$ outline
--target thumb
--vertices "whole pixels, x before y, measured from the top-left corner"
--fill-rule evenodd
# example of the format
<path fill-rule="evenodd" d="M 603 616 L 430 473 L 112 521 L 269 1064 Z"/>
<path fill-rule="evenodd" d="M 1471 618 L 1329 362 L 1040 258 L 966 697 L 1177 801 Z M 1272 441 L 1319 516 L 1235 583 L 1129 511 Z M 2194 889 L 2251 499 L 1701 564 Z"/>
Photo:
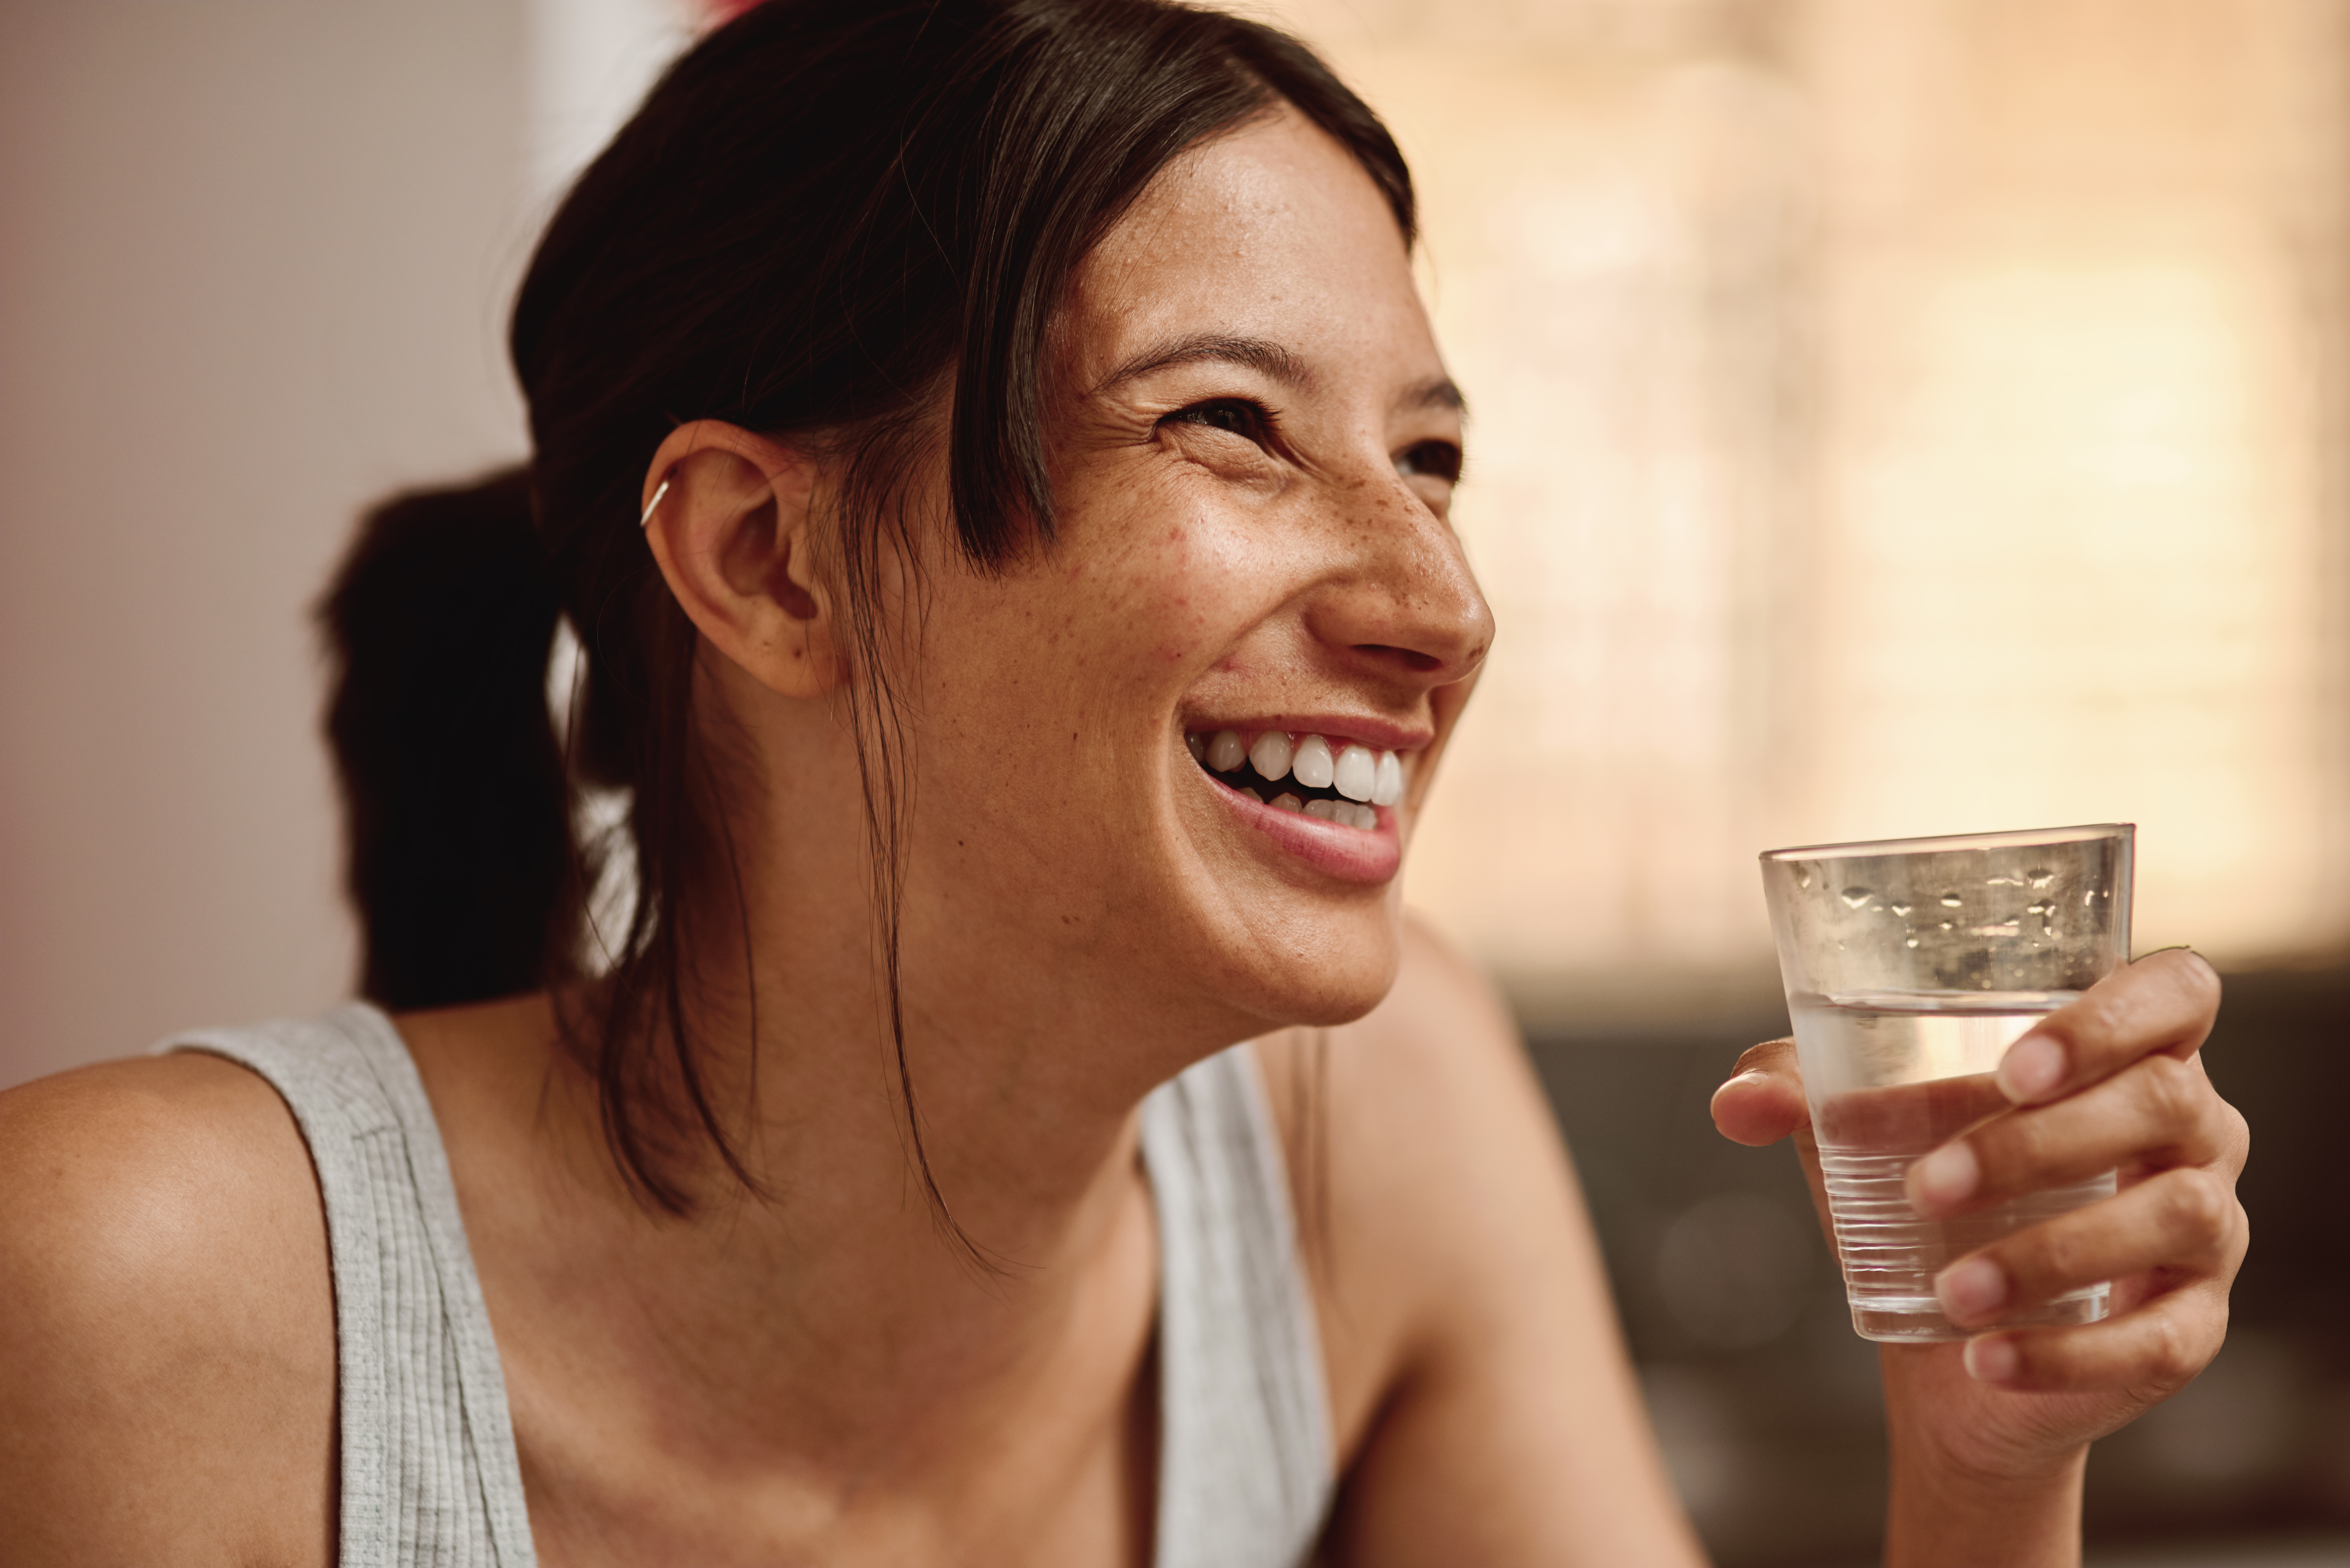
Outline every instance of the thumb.
<path fill-rule="evenodd" d="M 1711 1114 L 1717 1128 L 1729 1139 L 1752 1147 L 1772 1144 L 1807 1126 L 1809 1118 L 1794 1040 L 1781 1039 L 1756 1045 L 1742 1054 L 1732 1075 L 1717 1089 L 1711 1100 Z"/>

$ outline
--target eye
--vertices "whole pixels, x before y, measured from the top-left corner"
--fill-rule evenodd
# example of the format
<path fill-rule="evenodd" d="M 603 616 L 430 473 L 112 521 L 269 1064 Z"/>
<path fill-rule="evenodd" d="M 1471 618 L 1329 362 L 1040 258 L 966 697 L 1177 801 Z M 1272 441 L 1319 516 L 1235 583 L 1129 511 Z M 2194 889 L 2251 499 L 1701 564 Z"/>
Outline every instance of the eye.
<path fill-rule="evenodd" d="M 1261 442 L 1273 422 L 1269 410 L 1249 399 L 1212 399 L 1165 415 L 1161 422 L 1182 422 L 1197 424 Z"/>
<path fill-rule="evenodd" d="M 1397 454 L 1394 461 L 1397 472 L 1407 477 L 1426 476 L 1437 478 L 1449 484 L 1458 483 L 1462 465 L 1462 450 L 1454 443 L 1439 439 L 1416 442 Z"/>

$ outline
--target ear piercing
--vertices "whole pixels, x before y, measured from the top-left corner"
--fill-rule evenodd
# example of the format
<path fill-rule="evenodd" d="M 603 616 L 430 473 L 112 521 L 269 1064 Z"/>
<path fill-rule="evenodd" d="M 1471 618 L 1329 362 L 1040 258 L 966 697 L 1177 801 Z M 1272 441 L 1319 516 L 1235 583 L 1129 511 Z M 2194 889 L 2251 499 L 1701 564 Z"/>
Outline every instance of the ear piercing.
<path fill-rule="evenodd" d="M 665 475 L 646 504 L 640 518 L 640 529 L 646 528 L 671 485 L 671 478 Z"/>

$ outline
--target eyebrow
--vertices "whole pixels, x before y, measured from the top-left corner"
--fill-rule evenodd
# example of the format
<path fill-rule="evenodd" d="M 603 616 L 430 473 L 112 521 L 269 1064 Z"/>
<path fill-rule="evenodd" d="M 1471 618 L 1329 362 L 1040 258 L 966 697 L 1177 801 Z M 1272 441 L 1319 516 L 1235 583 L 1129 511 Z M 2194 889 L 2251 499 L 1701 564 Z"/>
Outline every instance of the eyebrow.
<path fill-rule="evenodd" d="M 1175 366 L 1210 362 L 1232 363 L 1251 369 L 1297 392 L 1310 391 L 1315 378 L 1302 358 L 1282 345 L 1264 338 L 1201 332 L 1155 344 L 1122 364 L 1095 389 L 1097 395 L 1130 381 Z M 1440 408 L 1466 415 L 1466 398 L 1453 380 L 1440 376 L 1414 385 L 1397 399 L 1396 408 L 1402 412 Z"/>
<path fill-rule="evenodd" d="M 1466 416 L 1467 405 L 1464 394 L 1451 378 L 1437 377 L 1418 384 L 1405 392 L 1398 400 L 1397 407 L 1401 411 L 1417 411 L 1432 408 L 1440 408 Z"/>
<path fill-rule="evenodd" d="M 1096 389 L 1097 394 L 1169 368 L 1193 363 L 1225 362 L 1250 368 L 1296 391 L 1309 390 L 1315 379 L 1304 361 L 1284 346 L 1266 339 L 1202 332 L 1155 344 L 1121 365 Z"/>

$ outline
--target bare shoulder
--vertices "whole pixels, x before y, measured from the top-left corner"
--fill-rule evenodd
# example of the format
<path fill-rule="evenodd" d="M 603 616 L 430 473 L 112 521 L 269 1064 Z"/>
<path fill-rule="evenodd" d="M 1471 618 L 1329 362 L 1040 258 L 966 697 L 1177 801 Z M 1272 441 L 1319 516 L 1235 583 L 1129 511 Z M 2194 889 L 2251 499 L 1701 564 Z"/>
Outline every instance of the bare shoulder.
<path fill-rule="evenodd" d="M 335 1340 L 328 1239 L 308 1155 L 289 1110 L 263 1079 L 221 1058 L 185 1054 L 85 1067 L 0 1094 L 0 1559 L 27 1565 L 72 1561 L 325 1562 L 330 1555 Z"/>

